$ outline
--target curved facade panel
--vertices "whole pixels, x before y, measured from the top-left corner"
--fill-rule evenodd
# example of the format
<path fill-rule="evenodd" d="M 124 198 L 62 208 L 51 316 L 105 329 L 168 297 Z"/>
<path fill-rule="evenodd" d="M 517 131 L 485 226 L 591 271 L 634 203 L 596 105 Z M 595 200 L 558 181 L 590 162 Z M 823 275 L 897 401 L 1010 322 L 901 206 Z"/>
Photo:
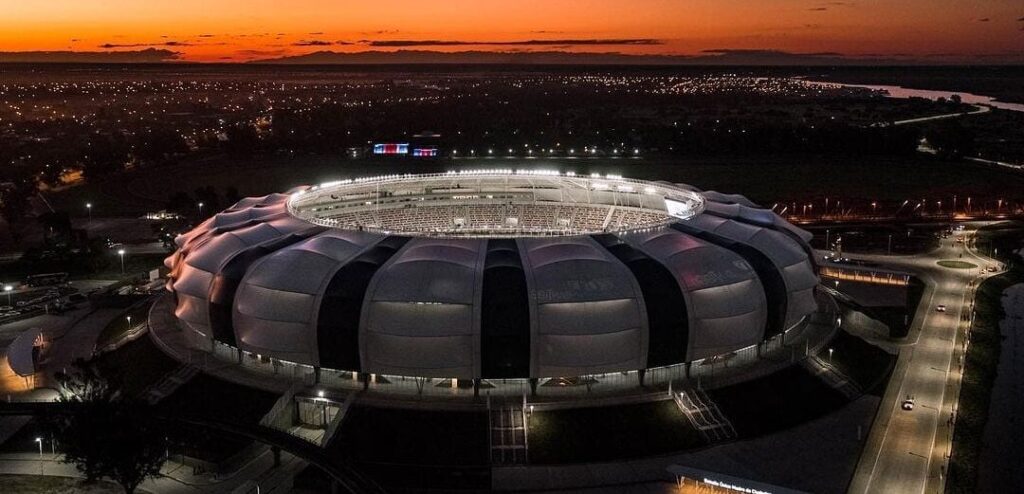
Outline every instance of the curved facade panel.
<path fill-rule="evenodd" d="M 358 232 L 330 230 L 279 250 L 255 263 L 242 280 L 235 296 L 233 319 L 236 338 L 241 349 L 252 352 L 310 365 L 319 365 L 317 333 L 317 320 L 321 300 L 327 284 L 338 269 L 365 249 L 381 239 L 380 235 Z"/>
<path fill-rule="evenodd" d="M 440 239 L 418 238 L 410 241 L 379 270 L 367 289 L 360 326 L 360 356 L 364 372 L 437 377 L 473 378 L 480 375 L 480 297 L 486 246 L 486 239 Z"/>
<path fill-rule="evenodd" d="M 786 311 L 783 328 L 788 328 L 800 321 L 805 316 L 817 309 L 813 293 L 818 280 L 811 262 L 807 257 L 802 247 L 792 238 L 779 232 L 764 228 L 759 228 L 728 219 L 709 215 L 703 215 L 693 219 L 687 226 L 713 233 L 754 248 L 772 261 L 775 269 L 782 277 L 786 292 Z"/>
<path fill-rule="evenodd" d="M 648 327 L 641 291 L 630 271 L 589 236 L 551 239 L 519 239 L 519 249 L 523 256 L 530 304 L 532 354 L 531 376 L 570 376 L 599 373 L 626 368 L 643 368 L 646 363 Z"/>
<path fill-rule="evenodd" d="M 256 246 L 305 230 L 311 230 L 310 225 L 290 216 L 278 214 L 275 218 L 269 218 L 264 222 L 250 218 L 241 223 L 235 223 L 205 231 L 200 235 L 190 237 L 179 253 L 168 258 L 171 269 L 170 281 L 172 290 L 177 294 L 179 301 L 176 316 L 186 322 L 195 330 L 206 336 L 212 335 L 210 306 L 211 292 L 216 278 L 234 257 Z M 222 215 L 214 215 L 215 219 Z"/>
<path fill-rule="evenodd" d="M 688 310 L 689 326 L 689 342 L 686 360 L 696 360 L 724 353 L 759 343 L 763 339 L 767 315 L 766 299 L 763 287 L 752 267 L 740 256 L 728 250 L 673 230 L 665 230 L 626 237 L 641 250 L 662 263 L 673 273 L 682 290 Z"/>
<path fill-rule="evenodd" d="M 521 176 L 516 171 L 506 184 L 500 177 L 416 176 L 381 177 L 390 192 L 382 195 L 372 179 L 350 181 L 352 196 L 335 194 L 331 186 L 295 188 L 291 192 L 244 199 L 175 239 L 179 249 L 164 262 L 171 269 L 167 286 L 176 296 L 175 314 L 184 326 L 211 340 L 271 358 L 315 366 L 373 374 L 469 379 L 570 377 L 669 366 L 733 352 L 762 342 L 817 309 L 813 295 L 817 279 L 805 232 L 741 196 L 664 183 L 632 181 L 619 177 Z M 404 226 L 401 235 L 389 229 L 371 232 L 359 225 L 379 223 Z M 686 215 L 669 216 L 667 199 L 683 205 Z M 410 195 L 422 194 L 412 217 L 405 211 Z M 583 204 L 594 197 L 611 198 L 610 189 L 622 197 L 608 203 Z M 351 217 L 354 227 L 331 223 L 335 217 Z M 463 225 L 492 225 L 494 230 L 459 227 Z M 537 208 L 537 193 L 551 200 Z"/>

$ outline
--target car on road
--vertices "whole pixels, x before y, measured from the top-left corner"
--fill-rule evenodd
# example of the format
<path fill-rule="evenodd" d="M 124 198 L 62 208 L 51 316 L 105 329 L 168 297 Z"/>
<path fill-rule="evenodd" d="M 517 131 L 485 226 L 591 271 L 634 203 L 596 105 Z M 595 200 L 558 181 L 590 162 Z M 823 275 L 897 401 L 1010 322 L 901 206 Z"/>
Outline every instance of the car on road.
<path fill-rule="evenodd" d="M 988 266 L 987 269 L 988 272 L 996 272 L 997 270 L 998 269 L 994 266 Z"/>
<path fill-rule="evenodd" d="M 936 311 L 939 312 L 946 312 L 947 309 L 945 305 L 944 305 L 941 304 L 936 306 Z"/>
<path fill-rule="evenodd" d="M 909 411 L 914 409 L 915 399 L 913 395 L 907 394 L 901 405 L 901 409 Z"/>

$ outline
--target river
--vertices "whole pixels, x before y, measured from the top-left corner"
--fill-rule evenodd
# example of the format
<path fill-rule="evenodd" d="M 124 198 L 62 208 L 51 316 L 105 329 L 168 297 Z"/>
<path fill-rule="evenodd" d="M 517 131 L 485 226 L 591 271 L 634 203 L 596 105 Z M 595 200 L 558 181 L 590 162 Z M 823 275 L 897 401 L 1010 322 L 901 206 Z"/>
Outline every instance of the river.
<path fill-rule="evenodd" d="M 817 84 L 835 87 L 861 88 L 884 92 L 888 97 L 902 99 L 914 98 L 915 97 L 936 100 L 940 98 L 948 98 L 953 95 L 958 95 L 963 103 L 989 106 L 993 108 L 1020 112 L 1024 112 L 1024 104 L 997 101 L 994 97 L 955 91 L 929 90 L 908 88 L 892 85 L 875 85 L 853 84 L 832 82 L 803 80 L 809 84 Z"/>

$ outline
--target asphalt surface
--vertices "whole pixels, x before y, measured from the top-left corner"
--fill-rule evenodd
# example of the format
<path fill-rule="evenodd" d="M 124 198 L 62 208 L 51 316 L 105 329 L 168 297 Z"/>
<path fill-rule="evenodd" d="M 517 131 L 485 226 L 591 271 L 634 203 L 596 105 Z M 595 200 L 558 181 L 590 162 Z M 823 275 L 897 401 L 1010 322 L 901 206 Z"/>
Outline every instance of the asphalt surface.
<path fill-rule="evenodd" d="M 941 240 L 939 248 L 929 253 L 913 256 L 849 255 L 855 259 L 868 260 L 917 274 L 927 285 L 907 340 L 900 343 L 900 356 L 849 489 L 849 493 L 907 493 L 942 492 L 952 433 L 952 421 L 962 370 L 963 341 L 970 323 L 962 317 L 968 317 L 973 303 L 973 293 L 979 279 L 996 274 L 983 271 L 989 266 L 999 266 L 998 262 L 979 255 L 967 246 L 970 242 L 957 243 L 955 234 Z M 941 260 L 962 260 L 979 266 L 971 269 L 945 268 L 936 263 Z M 903 410 L 901 405 L 909 394 L 914 400 L 914 410 Z M 974 224 L 958 234 L 970 239 L 979 225 Z M 946 312 L 936 311 L 939 305 L 946 305 Z"/>

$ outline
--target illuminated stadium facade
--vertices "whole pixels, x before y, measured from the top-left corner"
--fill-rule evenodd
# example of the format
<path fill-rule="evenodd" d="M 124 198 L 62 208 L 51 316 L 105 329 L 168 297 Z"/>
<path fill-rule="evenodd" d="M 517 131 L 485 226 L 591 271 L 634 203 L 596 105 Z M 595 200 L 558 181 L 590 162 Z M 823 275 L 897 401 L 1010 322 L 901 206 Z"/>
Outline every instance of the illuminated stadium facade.
<path fill-rule="evenodd" d="M 480 382 L 574 377 L 616 373 L 646 373 L 660 369 L 689 369 L 689 364 L 753 347 L 797 327 L 817 309 L 815 290 L 818 280 L 808 244 L 809 234 L 740 196 L 701 191 L 689 186 L 594 175 L 580 176 L 541 171 L 481 170 L 441 174 L 388 176 L 334 182 L 241 201 L 176 239 L 179 250 L 167 259 L 176 320 L 193 346 L 230 356 L 234 352 L 277 364 L 354 376 L 395 376 Z"/>

